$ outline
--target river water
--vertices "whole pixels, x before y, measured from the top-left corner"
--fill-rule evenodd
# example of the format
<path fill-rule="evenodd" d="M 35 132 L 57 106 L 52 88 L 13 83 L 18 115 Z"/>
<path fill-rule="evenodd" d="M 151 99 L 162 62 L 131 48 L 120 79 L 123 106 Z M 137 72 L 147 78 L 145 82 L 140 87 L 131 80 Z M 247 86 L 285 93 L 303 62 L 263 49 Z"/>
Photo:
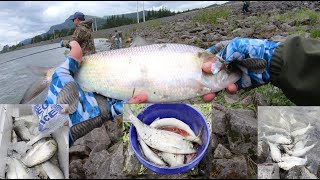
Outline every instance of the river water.
<path fill-rule="evenodd" d="M 66 48 L 59 48 L 57 49 L 51 50 L 25 57 L 0 65 L 0 104 L 15 104 L 19 103 L 28 87 L 35 81 L 40 78 L 40 75 L 33 73 L 29 67 L 29 66 L 46 67 L 52 67 L 57 65 L 61 63 L 65 60 L 65 52 L 70 50 Z M 54 44 L 52 44 L 29 48 L 10 52 L 2 54 L 0 54 L 0 63 L 2 63 L 10 60 L 16 58 L 30 54 L 61 46 L 58 42 Z M 97 52 L 101 51 L 110 50 L 110 43 L 106 42 L 106 39 L 102 38 L 94 39 Z"/>

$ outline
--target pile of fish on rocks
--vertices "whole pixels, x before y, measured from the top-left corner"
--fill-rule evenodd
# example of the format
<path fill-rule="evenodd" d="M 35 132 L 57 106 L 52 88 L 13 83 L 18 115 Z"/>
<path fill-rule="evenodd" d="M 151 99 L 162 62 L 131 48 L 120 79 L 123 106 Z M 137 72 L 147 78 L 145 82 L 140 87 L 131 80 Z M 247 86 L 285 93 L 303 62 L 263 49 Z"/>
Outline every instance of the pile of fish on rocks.
<path fill-rule="evenodd" d="M 309 123 L 307 127 L 303 127 L 298 129 L 291 130 L 290 126 L 296 123 L 296 119 L 292 118 L 290 120 L 286 120 L 281 115 L 279 123 L 286 126 L 286 128 L 283 128 L 270 126 L 264 123 L 262 126 L 268 133 L 272 133 L 272 135 L 266 135 L 264 131 L 262 138 L 260 139 L 264 140 L 269 145 L 271 157 L 273 161 L 277 163 L 280 168 L 287 171 L 296 166 L 306 166 L 308 161 L 307 155 L 310 150 L 315 147 L 316 143 L 311 143 L 311 145 L 305 146 L 310 140 L 308 134 L 313 127 Z"/>
<path fill-rule="evenodd" d="M 8 149 L 7 165 L 6 170 L 6 178 L 9 179 L 64 179 L 64 174 L 60 169 L 57 155 L 58 149 L 58 145 L 56 141 L 51 137 L 46 137 L 42 138 L 30 146 L 28 142 L 29 142 L 38 137 L 39 133 L 38 128 L 37 116 L 30 115 L 28 116 L 23 116 L 14 118 L 13 128 L 12 133 L 11 144 Z"/>
<path fill-rule="evenodd" d="M 137 131 L 139 145 L 140 143 L 141 151 L 147 160 L 152 163 L 158 166 L 167 167 L 175 167 L 180 166 L 186 164 L 190 162 L 196 157 L 197 149 L 198 145 L 203 145 L 200 137 L 202 129 L 197 137 L 190 127 L 182 121 L 175 118 L 158 118 L 149 125 L 145 124 L 132 114 L 132 111 L 127 107 L 129 110 L 129 119 L 135 127 Z"/>

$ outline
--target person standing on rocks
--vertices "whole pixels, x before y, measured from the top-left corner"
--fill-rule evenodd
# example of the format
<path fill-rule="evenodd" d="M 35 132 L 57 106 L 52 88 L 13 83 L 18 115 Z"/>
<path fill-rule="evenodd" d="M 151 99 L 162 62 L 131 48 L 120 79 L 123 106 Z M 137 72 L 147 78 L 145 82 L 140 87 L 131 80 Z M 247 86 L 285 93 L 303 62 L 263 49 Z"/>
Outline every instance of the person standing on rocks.
<path fill-rule="evenodd" d="M 121 47 L 122 39 L 121 35 L 122 37 L 122 32 L 117 32 L 119 31 L 115 30 L 115 35 L 113 36 L 115 39 L 116 45 L 116 49 L 120 49 Z"/>
<path fill-rule="evenodd" d="M 93 21 L 92 19 L 85 21 L 85 16 L 84 14 L 80 12 L 76 12 L 70 20 L 72 20 L 75 26 L 75 30 L 70 40 L 62 40 L 60 41 L 61 47 L 63 47 L 70 48 L 69 43 L 74 40 L 75 41 L 76 41 L 80 44 L 84 56 L 96 53 L 95 47 L 94 44 L 94 40 L 92 34 L 92 29 L 91 31 Z"/>
<path fill-rule="evenodd" d="M 238 68 L 242 71 L 242 76 L 240 80 L 234 84 L 230 84 L 226 90 L 230 93 L 235 93 L 241 89 L 251 89 L 268 83 L 269 82 L 281 89 L 288 99 L 297 105 L 320 105 L 320 95 L 319 91 L 320 87 L 320 40 L 313 39 L 300 36 L 289 36 L 284 42 L 275 42 L 264 39 L 237 38 L 227 41 L 223 41 L 207 49 L 217 55 L 202 66 L 203 71 L 212 74 L 216 68 L 215 64 L 222 60 L 224 67 L 231 66 Z M 211 93 L 204 100 L 207 102 L 212 101 L 217 94 Z"/>
<path fill-rule="evenodd" d="M 244 14 L 248 12 L 250 11 L 248 9 L 250 5 L 250 1 L 243 1 L 243 5 L 242 12 Z"/>

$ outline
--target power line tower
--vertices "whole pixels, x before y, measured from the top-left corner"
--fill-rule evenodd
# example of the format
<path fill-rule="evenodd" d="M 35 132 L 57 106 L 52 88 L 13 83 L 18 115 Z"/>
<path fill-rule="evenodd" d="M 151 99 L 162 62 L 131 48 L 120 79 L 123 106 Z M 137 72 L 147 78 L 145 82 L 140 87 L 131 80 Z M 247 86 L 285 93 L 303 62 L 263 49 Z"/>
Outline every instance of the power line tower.
<path fill-rule="evenodd" d="M 144 0 L 143 2 L 143 22 L 145 22 L 145 15 L 144 4 Z"/>
<path fill-rule="evenodd" d="M 139 1 L 137 1 L 137 21 L 139 24 L 139 17 L 138 4 Z"/>

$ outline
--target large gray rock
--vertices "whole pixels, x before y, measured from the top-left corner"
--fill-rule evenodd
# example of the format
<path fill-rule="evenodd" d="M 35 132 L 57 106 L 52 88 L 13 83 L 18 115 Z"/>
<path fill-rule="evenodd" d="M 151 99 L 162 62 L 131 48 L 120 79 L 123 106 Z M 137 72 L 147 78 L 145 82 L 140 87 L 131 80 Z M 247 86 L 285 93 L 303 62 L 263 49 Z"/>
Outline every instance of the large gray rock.
<path fill-rule="evenodd" d="M 295 166 L 289 170 L 288 169 L 288 173 L 286 177 L 288 179 L 318 179 L 317 177 L 306 168 L 304 167 L 306 166 Z"/>
<path fill-rule="evenodd" d="M 89 156 L 90 152 L 90 150 L 87 146 L 81 145 L 74 145 L 69 148 L 69 153 L 70 157 L 76 156 L 77 157 L 82 157 Z"/>
<path fill-rule="evenodd" d="M 194 36 L 187 35 L 183 35 L 179 38 L 184 39 L 192 39 L 193 37 Z"/>
<path fill-rule="evenodd" d="M 258 164 L 258 179 L 280 179 L 279 168 L 279 166 L 275 163 L 271 164 Z"/>
<path fill-rule="evenodd" d="M 260 93 L 256 92 L 254 96 L 254 101 L 253 101 L 256 108 L 256 110 L 258 106 L 268 106 L 269 104 L 266 98 L 261 95 Z"/>
<path fill-rule="evenodd" d="M 203 158 L 200 162 L 198 166 L 199 170 L 198 172 L 206 178 L 209 178 L 209 175 L 212 169 L 212 163 L 208 163 L 211 162 L 214 160 L 213 153 L 215 148 L 214 147 L 216 143 L 216 142 L 213 140 L 217 138 L 213 138 L 210 142 L 207 150 Z"/>
<path fill-rule="evenodd" d="M 103 159 L 105 160 L 103 164 L 101 165 L 97 171 L 96 177 L 95 175 L 94 178 L 99 179 L 122 178 L 123 176 L 123 169 L 124 161 L 123 144 L 121 141 L 120 143 L 116 144 L 109 149 L 110 154 L 107 158 Z"/>
<path fill-rule="evenodd" d="M 291 30 L 291 26 L 289 25 L 290 24 L 284 23 L 280 25 L 280 28 L 285 31 L 290 31 Z"/>
<path fill-rule="evenodd" d="M 210 178 L 225 179 L 246 179 L 248 178 L 247 165 L 246 161 L 244 157 L 245 156 L 240 156 L 230 159 L 214 159 L 213 162 L 213 166 L 212 170 L 210 174 Z"/>
<path fill-rule="evenodd" d="M 124 146 L 125 152 L 124 169 L 124 173 L 126 176 L 131 175 L 133 176 L 138 174 L 140 170 L 141 164 L 134 153 L 134 151 L 133 151 L 131 146 L 127 141 Z"/>
<path fill-rule="evenodd" d="M 253 99 L 251 95 L 248 95 L 248 96 L 241 100 L 241 105 L 242 103 L 243 108 L 245 108 L 250 104 L 252 103 Z"/>
<path fill-rule="evenodd" d="M 227 22 L 228 21 L 222 18 L 217 18 L 216 22 L 219 23 L 223 24 Z"/>
<path fill-rule="evenodd" d="M 286 37 L 278 35 L 271 37 L 271 41 L 282 42 L 286 39 Z"/>
<path fill-rule="evenodd" d="M 232 153 L 222 145 L 220 144 L 218 144 L 218 145 L 214 152 L 214 158 L 217 159 L 228 159 L 232 157 Z"/>
<path fill-rule="evenodd" d="M 83 160 L 79 159 L 75 160 L 72 160 L 69 165 L 70 179 L 84 179 L 86 178 L 83 167 Z"/>
<path fill-rule="evenodd" d="M 179 32 L 183 31 L 185 28 L 182 26 L 175 26 L 174 29 L 174 31 Z"/>
<path fill-rule="evenodd" d="M 104 126 L 100 126 L 102 127 L 96 128 L 86 135 L 84 137 L 85 143 L 86 141 L 86 146 L 93 150 L 93 148 L 100 144 L 101 144 L 107 148 L 111 143 L 111 141 L 108 135 L 105 127 Z"/>
<path fill-rule="evenodd" d="M 242 29 L 243 28 L 238 28 L 234 30 L 233 29 L 232 34 L 234 36 L 240 36 Z"/>
<path fill-rule="evenodd" d="M 242 29 L 240 36 L 241 37 L 246 38 L 248 38 L 252 37 L 253 33 L 254 33 L 254 29 L 252 28 L 244 28 L 246 29 Z"/>
<path fill-rule="evenodd" d="M 94 178 L 97 173 L 98 173 L 100 169 L 102 164 L 110 158 L 110 155 L 107 150 L 102 150 L 102 151 L 95 153 L 91 154 L 91 155 L 85 163 L 83 167 L 87 178 L 90 179 Z"/>
<path fill-rule="evenodd" d="M 113 144 L 117 143 L 121 138 L 123 135 L 123 129 L 122 131 L 123 125 L 122 120 L 122 116 L 120 116 L 115 119 L 116 120 L 111 121 L 107 121 L 105 124 L 105 125 L 107 132 L 108 136 Z"/>
<path fill-rule="evenodd" d="M 257 119 L 256 119 L 254 111 L 248 110 L 230 110 L 226 115 L 226 122 L 227 134 L 231 152 L 235 154 L 242 155 L 246 154 L 252 156 L 250 155 L 256 156 L 257 154 Z"/>
<path fill-rule="evenodd" d="M 200 26 L 201 27 L 197 27 L 189 31 L 191 33 L 199 32 L 204 30 L 204 27 Z"/>
<path fill-rule="evenodd" d="M 220 111 L 213 108 L 212 111 L 212 129 L 213 133 L 215 133 L 219 135 L 225 135 L 227 134 L 225 122 L 226 121 L 225 116 L 225 112 Z"/>
<path fill-rule="evenodd" d="M 267 32 L 271 32 L 276 30 L 278 28 L 274 25 L 272 24 L 270 25 L 266 25 L 262 28 Z"/>

